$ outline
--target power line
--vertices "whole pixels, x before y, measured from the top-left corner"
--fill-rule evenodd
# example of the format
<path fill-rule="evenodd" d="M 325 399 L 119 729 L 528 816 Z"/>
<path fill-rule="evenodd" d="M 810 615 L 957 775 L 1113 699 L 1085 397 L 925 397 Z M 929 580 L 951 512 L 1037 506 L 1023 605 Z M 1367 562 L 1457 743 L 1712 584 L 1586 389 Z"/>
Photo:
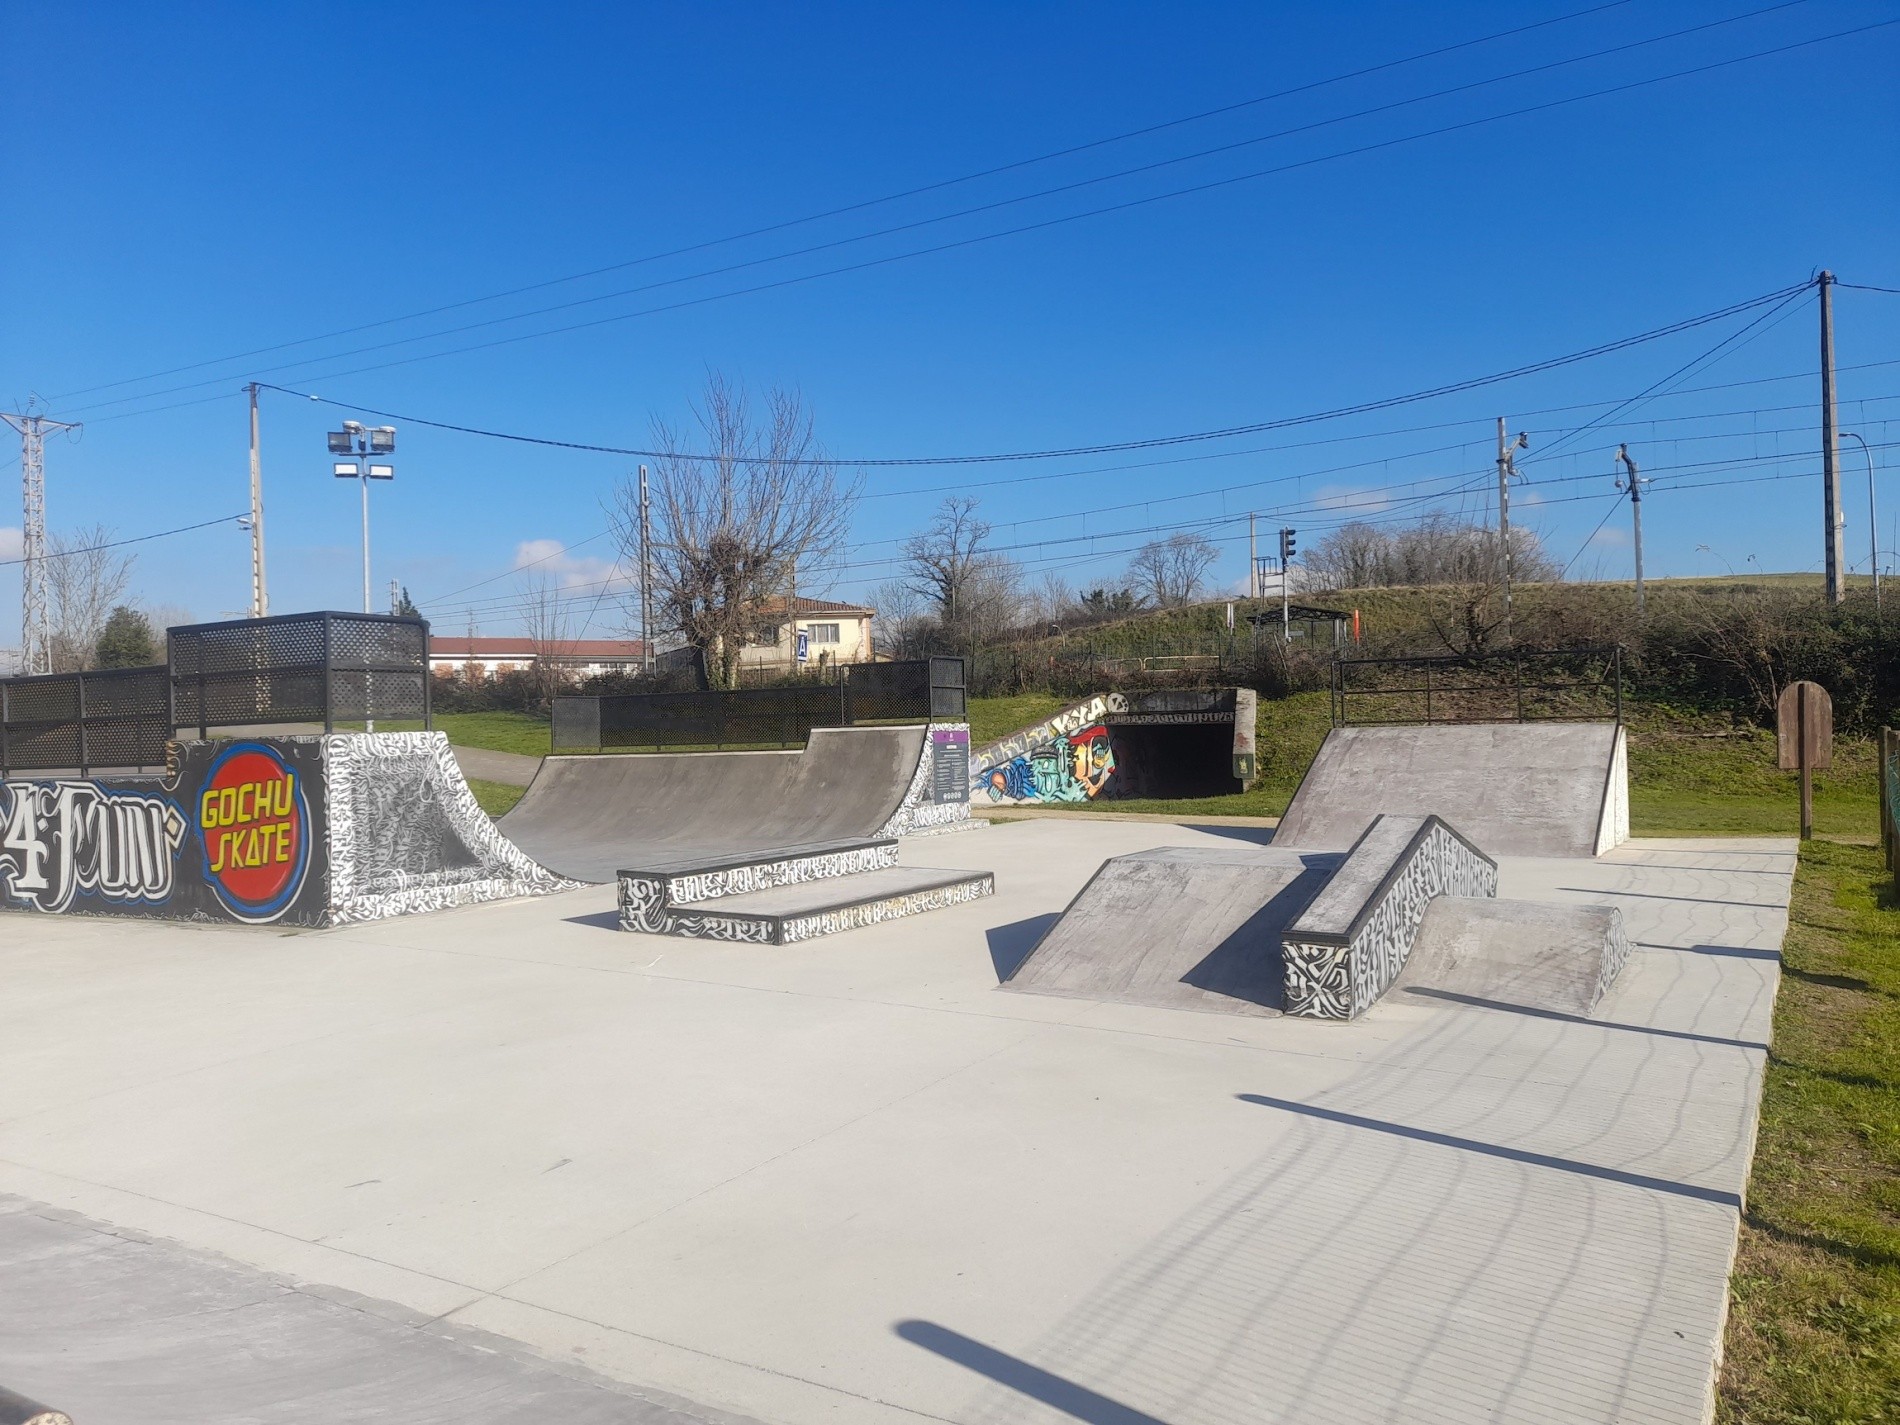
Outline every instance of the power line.
<path fill-rule="evenodd" d="M 703 296 L 420 355 L 308 376 L 306 380 L 330 380 L 560 335 L 857 272 L 1119 212 L 1386 149 L 1651 86 L 1801 49 L 1900 23 L 1899 17 L 1664 74 L 1480 117 L 1331 153 L 993 232 Z M 201 382 L 122 400 L 138 400 L 215 383 Z M 319 357 L 289 364 L 303 367 L 333 358 Z M 77 408 L 80 412 L 116 402 Z"/>
<path fill-rule="evenodd" d="M 1408 394 L 1348 405 L 1310 414 L 1179 435 L 1042 450 L 934 457 L 826 458 L 784 463 L 841 465 L 868 468 L 963 465 L 1049 459 L 1143 450 L 1236 437 L 1344 418 L 1451 395 L 1571 365 L 1691 330 L 1768 304 L 1780 302 L 1814 285 L 1806 281 L 1721 309 L 1573 353 Z M 714 456 L 570 441 L 474 427 L 329 398 L 268 383 L 258 383 L 268 390 L 380 418 L 486 438 L 561 449 L 653 459 L 727 460 L 736 463 L 763 463 L 768 457 Z"/>
<path fill-rule="evenodd" d="M 324 341 L 583 280 L 809 224 L 1000 175 L 1301 94 L 1622 7 L 1632 0 L 1612 1 L 1285 89 L 978 171 L 744 231 L 486 295 L 308 337 L 66 392 L 50 399 L 59 400 Z"/>
<path fill-rule="evenodd" d="M 55 559 L 102 551 L 155 540 L 229 523 L 240 522 L 248 518 L 247 513 L 204 521 L 173 529 L 66 550 L 48 551 L 39 557 L 43 559 Z M 25 559 L 0 560 L 0 568 L 26 564 Z"/>
<path fill-rule="evenodd" d="M 1260 135 L 1154 161 L 1012 197 L 705 270 L 435 331 L 307 358 L 250 373 L 255 376 L 449 337 L 742 271 L 912 231 L 1007 208 L 1317 130 L 1673 40 L 1812 2 L 1808 0 L 1780 0 L 1774 5 L 1660 35 L 1512 71 Z M 215 383 L 199 382 L 163 391 L 118 398 L 80 409 L 95 409 Z"/>

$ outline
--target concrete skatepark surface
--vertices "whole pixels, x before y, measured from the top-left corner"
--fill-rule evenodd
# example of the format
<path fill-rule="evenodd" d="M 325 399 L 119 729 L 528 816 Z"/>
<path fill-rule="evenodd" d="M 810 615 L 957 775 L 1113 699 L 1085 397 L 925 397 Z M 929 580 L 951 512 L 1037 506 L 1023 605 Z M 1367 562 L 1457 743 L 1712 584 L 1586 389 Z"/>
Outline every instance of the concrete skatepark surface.
<path fill-rule="evenodd" d="M 1620 800 L 1622 729 L 1615 723 L 1517 723 L 1461 725 L 1340 727 L 1331 730 L 1281 820 L 1275 841 L 1309 850 L 1347 849 L 1378 813 L 1437 814 L 1489 854 L 1588 857 L 1599 851 L 1605 819 L 1622 828 L 1607 844 L 1627 836 L 1627 803 Z"/>
<path fill-rule="evenodd" d="M 543 866 L 574 880 L 606 883 L 624 868 L 659 869 L 741 860 L 761 852 L 798 848 L 821 852 L 873 839 L 898 811 L 925 749 L 926 728 L 920 726 L 813 730 L 807 747 L 800 751 L 552 756 L 546 758 L 519 803 L 496 823 L 504 835 Z"/>
<path fill-rule="evenodd" d="M 1414 1421 L 1702 1422 L 1708 1404 L 1777 976 L 1795 844 L 1788 840 L 1636 841 L 1589 861 L 1501 856 L 1503 896 L 1620 907 L 1635 952 L 1590 1021 L 1395 992 L 1351 1025 L 999 993 L 996 983 L 1105 859 L 1173 844 L 1232 849 L 1234 837 L 1161 824 L 1036 820 L 928 842 L 933 862 L 999 872 L 996 898 L 785 949 L 615 935 L 612 887 L 310 933 L 54 918 L 0 922 L 0 1191 L 224 1259 L 274 1301 L 282 1278 L 412 1333 L 481 1331 L 643 1391 L 779 1425 L 947 1420 L 973 1425 Z M 59 1407 L 85 1398 L 84 1425 L 240 1420 L 255 1397 L 215 1372 L 157 1400 L 57 1348 L 74 1304 L 56 1277 L 39 1309 L 0 1312 L 4 1385 Z M 238 1348 L 270 1340 L 289 1380 L 331 1360 L 337 1385 L 403 1344 L 379 1335 L 337 1356 L 321 1322 L 239 1312 L 202 1321 Z M 123 1287 L 164 1314 L 166 1284 L 133 1273 Z M 153 1343 L 185 1351 L 192 1319 Z"/>

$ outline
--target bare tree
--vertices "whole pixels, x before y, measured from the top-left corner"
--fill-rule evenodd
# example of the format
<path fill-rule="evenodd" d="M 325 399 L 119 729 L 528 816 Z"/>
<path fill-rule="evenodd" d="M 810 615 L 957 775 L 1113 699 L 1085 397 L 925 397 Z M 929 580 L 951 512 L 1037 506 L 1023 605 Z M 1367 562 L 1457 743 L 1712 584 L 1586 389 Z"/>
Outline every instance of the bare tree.
<path fill-rule="evenodd" d="M 1039 631 L 1057 630 L 1075 618 L 1079 612 L 1077 592 L 1058 571 L 1049 570 L 1023 597 L 1025 616 L 1039 626 Z"/>
<path fill-rule="evenodd" d="M 675 633 L 703 654 L 709 676 L 721 687 L 735 686 L 741 647 L 772 638 L 784 619 L 784 606 L 767 603 L 815 574 L 844 544 L 855 489 L 844 486 L 816 440 L 812 415 L 798 393 L 774 388 L 757 407 L 744 389 L 712 372 L 693 414 L 696 431 L 682 432 L 660 419 L 653 421 L 653 444 L 664 453 L 653 460 L 650 485 L 656 527 L 651 553 L 656 629 Z M 640 533 L 638 483 L 622 478 L 608 510 L 624 568 L 639 568 Z"/>
<path fill-rule="evenodd" d="M 874 639 L 875 650 L 888 658 L 903 659 L 919 657 L 929 652 L 930 637 L 935 626 L 926 609 L 923 596 L 909 584 L 899 578 L 882 584 L 873 591 L 871 602 L 875 610 Z"/>
<path fill-rule="evenodd" d="M 1306 561 L 1307 570 L 1322 588 L 1502 584 L 1503 571 L 1496 531 L 1435 510 L 1412 524 L 1386 530 L 1363 521 L 1343 525 L 1318 542 Z M 1561 578 L 1562 571 L 1535 531 L 1519 525 L 1511 533 L 1513 583 L 1545 582 Z"/>
<path fill-rule="evenodd" d="M 568 668 L 560 660 L 571 651 L 570 614 L 557 582 L 544 572 L 523 573 L 519 583 L 519 612 L 534 657 L 529 671 L 539 702 L 547 703 L 568 682 Z"/>
<path fill-rule="evenodd" d="M 1153 541 L 1141 547 L 1131 562 L 1128 579 L 1158 607 L 1173 607 L 1191 602 L 1202 589 L 1206 572 L 1219 557 L 1218 547 L 1199 533 L 1179 532 L 1163 540 Z"/>
<path fill-rule="evenodd" d="M 957 628 L 965 616 L 971 590 L 986 557 L 981 548 L 992 527 L 975 513 L 979 502 L 971 496 L 946 497 L 926 530 L 904 541 L 905 581 L 933 604 L 939 623 L 947 629 Z"/>
<path fill-rule="evenodd" d="M 58 672 L 82 670 L 93 666 L 98 639 L 113 608 L 120 603 L 130 579 L 135 558 L 108 548 L 114 532 L 101 524 L 49 536 L 44 564 L 51 669 Z"/>

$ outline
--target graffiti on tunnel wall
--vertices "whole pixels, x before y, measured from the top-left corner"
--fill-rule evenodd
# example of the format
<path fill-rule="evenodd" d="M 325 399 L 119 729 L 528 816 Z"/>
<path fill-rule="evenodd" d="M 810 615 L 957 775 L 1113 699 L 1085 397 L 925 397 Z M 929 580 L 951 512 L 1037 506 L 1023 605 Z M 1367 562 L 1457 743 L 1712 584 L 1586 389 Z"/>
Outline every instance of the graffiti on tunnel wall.
<path fill-rule="evenodd" d="M 1109 783 L 1116 768 L 1108 728 L 1097 723 L 1069 735 L 1037 745 L 988 771 L 986 791 L 992 802 L 1080 802 L 1095 798 Z"/>

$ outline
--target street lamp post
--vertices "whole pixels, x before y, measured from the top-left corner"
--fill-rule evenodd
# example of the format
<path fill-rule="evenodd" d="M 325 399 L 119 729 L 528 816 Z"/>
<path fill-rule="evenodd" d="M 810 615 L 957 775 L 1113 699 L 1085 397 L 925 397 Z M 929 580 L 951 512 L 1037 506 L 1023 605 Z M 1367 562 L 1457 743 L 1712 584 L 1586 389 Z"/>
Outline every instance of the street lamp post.
<path fill-rule="evenodd" d="M 362 530 L 362 584 L 363 612 L 372 613 L 369 505 L 368 489 L 370 480 L 394 480 L 394 465 L 375 458 L 392 455 L 395 447 L 395 431 L 393 427 L 366 428 L 356 421 L 344 421 L 342 430 L 327 433 L 327 446 L 333 458 L 333 475 L 337 478 L 355 478 L 361 486 Z M 365 730 L 375 731 L 369 684 L 365 683 Z"/>
<path fill-rule="evenodd" d="M 369 480 L 393 480 L 395 472 L 392 464 L 374 461 L 374 457 L 392 455 L 395 447 L 395 431 L 393 427 L 366 428 L 356 421 L 344 421 L 342 430 L 327 433 L 328 448 L 333 457 L 333 476 L 357 479 L 361 487 L 362 511 L 362 592 L 364 613 L 372 613 L 369 505 Z"/>
<path fill-rule="evenodd" d="M 1869 446 L 1862 436 L 1853 431 L 1840 431 L 1839 437 L 1853 440 L 1861 444 L 1867 465 L 1870 519 L 1870 544 L 1871 570 L 1877 619 L 1881 612 L 1880 579 L 1878 564 L 1877 517 L 1874 469 Z"/>

